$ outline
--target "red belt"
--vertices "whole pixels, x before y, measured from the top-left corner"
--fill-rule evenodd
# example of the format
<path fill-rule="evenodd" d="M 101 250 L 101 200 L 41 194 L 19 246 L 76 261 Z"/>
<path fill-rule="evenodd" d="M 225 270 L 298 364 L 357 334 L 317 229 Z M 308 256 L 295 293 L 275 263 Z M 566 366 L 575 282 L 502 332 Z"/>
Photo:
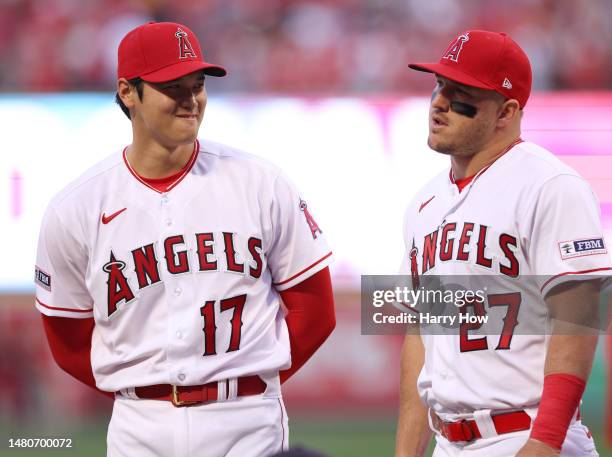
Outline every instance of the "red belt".
<path fill-rule="evenodd" d="M 443 421 L 433 410 L 429 410 L 434 428 L 449 441 L 454 442 L 462 441 L 469 442 L 482 437 L 475 420 L 465 420 L 453 422 Z M 523 410 L 519 411 L 504 413 L 492 413 L 491 417 L 497 433 L 502 434 L 531 429 L 531 417 Z"/>
<path fill-rule="evenodd" d="M 163 384 L 140 387 L 135 387 L 135 393 L 138 398 L 143 399 L 150 399 L 170 401 L 176 406 L 185 406 L 199 404 L 212 401 L 217 401 L 218 397 L 218 382 L 216 381 L 201 385 L 187 386 L 175 386 L 168 384 Z M 266 384 L 258 375 L 253 375 L 237 379 L 237 396 L 245 396 L 261 394 L 266 390 Z"/>

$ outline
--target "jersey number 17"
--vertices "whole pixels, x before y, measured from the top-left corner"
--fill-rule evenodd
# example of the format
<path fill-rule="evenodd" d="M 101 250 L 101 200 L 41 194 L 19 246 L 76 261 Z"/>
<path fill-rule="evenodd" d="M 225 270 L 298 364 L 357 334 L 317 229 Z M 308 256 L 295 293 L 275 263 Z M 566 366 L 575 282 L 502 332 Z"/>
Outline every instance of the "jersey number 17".
<path fill-rule="evenodd" d="M 233 314 L 230 320 L 231 328 L 231 332 L 229 346 L 225 352 L 232 352 L 240 349 L 241 337 L 241 330 L 243 325 L 242 314 L 246 300 L 247 295 L 243 294 L 238 296 L 220 300 L 219 303 L 221 312 L 233 310 Z M 216 340 L 216 332 L 217 328 L 215 314 L 215 306 L 217 301 L 213 300 L 211 301 L 206 301 L 205 305 L 201 307 L 200 312 L 204 319 L 204 351 L 203 356 L 217 355 Z"/>

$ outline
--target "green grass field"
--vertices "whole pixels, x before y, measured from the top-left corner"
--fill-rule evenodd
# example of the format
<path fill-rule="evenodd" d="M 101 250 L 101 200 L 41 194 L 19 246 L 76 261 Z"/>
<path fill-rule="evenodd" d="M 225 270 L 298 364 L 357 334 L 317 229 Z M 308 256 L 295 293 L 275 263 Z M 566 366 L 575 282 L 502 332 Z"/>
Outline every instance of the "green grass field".
<path fill-rule="evenodd" d="M 293 447 L 299 445 L 324 452 L 331 457 L 380 457 L 393 456 L 394 450 L 394 443 L 395 423 L 389 420 L 373 420 L 337 419 L 335 420 L 293 420 L 290 425 L 290 442 Z M 45 449 L 31 450 L 14 448 L 8 450 L 8 441 L 4 438 L 0 452 L 0 456 L 29 457 L 70 456 L 105 457 L 105 424 L 89 424 L 72 430 L 59 428 L 55 429 L 53 433 L 42 433 L 33 431 L 21 434 L 25 437 L 36 437 L 48 436 L 72 438 L 74 446 L 71 450 L 66 449 L 60 450 Z M 601 457 L 612 457 L 612 450 L 604 448 L 601 443 L 601 433 L 594 433 Z"/>

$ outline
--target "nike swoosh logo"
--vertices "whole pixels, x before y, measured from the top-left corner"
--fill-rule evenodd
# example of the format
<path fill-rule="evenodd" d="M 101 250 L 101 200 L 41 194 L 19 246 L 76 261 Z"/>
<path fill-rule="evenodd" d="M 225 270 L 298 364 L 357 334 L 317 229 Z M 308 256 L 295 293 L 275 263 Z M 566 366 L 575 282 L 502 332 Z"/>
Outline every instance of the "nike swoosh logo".
<path fill-rule="evenodd" d="M 435 195 L 429 199 L 421 204 L 418 212 L 420 213 L 426 205 L 427 206 L 435 197 Z"/>
<path fill-rule="evenodd" d="M 103 224 L 107 224 L 120 214 L 128 208 L 124 208 L 120 210 L 108 216 L 106 216 L 103 212 L 102 217 L 102 222 Z"/>

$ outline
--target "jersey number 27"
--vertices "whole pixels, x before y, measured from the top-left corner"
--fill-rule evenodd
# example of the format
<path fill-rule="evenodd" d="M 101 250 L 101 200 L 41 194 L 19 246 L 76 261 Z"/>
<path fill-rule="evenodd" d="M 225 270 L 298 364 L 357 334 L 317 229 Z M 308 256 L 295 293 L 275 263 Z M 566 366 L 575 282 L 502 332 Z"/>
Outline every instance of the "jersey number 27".
<path fill-rule="evenodd" d="M 515 292 L 513 293 L 491 294 L 486 297 L 490 308 L 495 307 L 507 307 L 506 314 L 503 319 L 504 324 L 495 350 L 509 350 L 515 328 L 518 323 L 518 314 L 521 302 L 521 292 Z M 482 322 L 466 322 L 461 324 L 459 331 L 461 352 L 468 352 L 488 349 L 488 343 L 487 336 L 476 338 L 470 338 L 468 334 L 469 330 L 478 330 L 484 324 Z M 477 298 L 463 306 L 463 313 L 467 307 L 473 307 L 475 316 L 485 316 L 486 313 L 483 301 Z"/>

